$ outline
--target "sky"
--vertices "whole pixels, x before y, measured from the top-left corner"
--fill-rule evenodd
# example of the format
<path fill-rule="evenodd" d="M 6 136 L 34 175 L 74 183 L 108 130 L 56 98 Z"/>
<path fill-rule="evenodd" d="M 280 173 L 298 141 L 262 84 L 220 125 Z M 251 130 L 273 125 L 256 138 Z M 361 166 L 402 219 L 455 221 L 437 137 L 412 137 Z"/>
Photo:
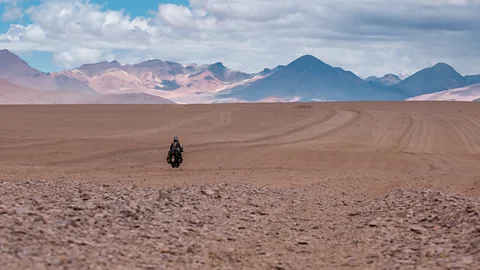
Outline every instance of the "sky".
<path fill-rule="evenodd" d="M 15 53 L 35 68 L 47 72 L 76 68 L 82 64 L 116 60 L 123 64 L 155 59 L 173 61 L 183 64 L 207 64 L 221 62 L 229 68 L 251 73 L 286 64 L 305 54 L 311 54 L 328 64 L 350 70 L 361 77 L 376 76 L 393 73 L 403 77 L 440 62 L 448 63 L 463 75 L 480 74 L 480 0 L 254 0 L 108 0 L 0 0 L 0 49 L 7 49 Z"/>

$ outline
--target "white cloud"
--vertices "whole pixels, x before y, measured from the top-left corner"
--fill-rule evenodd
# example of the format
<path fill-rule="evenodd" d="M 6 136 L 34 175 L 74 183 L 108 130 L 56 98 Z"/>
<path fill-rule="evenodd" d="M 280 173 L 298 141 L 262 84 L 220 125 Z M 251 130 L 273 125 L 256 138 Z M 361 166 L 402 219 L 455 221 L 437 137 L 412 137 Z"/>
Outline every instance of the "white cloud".
<path fill-rule="evenodd" d="M 94 49 L 78 47 L 74 47 L 67 51 L 59 52 L 54 55 L 54 59 L 56 63 L 62 66 L 69 68 L 74 68 L 78 67 L 83 64 L 96 62 L 102 60 L 110 61 L 114 60 L 114 55 L 106 53 L 103 51 Z"/>
<path fill-rule="evenodd" d="M 14 6 L 9 6 L 7 7 L 6 7 L 4 12 L 2 15 L 2 21 L 11 21 L 22 18 L 24 16 L 23 11 L 21 8 Z"/>
<path fill-rule="evenodd" d="M 312 54 L 329 64 L 352 70 L 359 76 L 380 75 L 391 73 L 408 74 L 440 61 L 449 63 L 462 73 L 480 73 L 480 56 L 478 49 L 480 38 L 480 0 L 360 0 L 356 1 L 326 0 L 190 0 L 190 7 L 171 4 L 160 4 L 153 16 L 151 11 L 144 16 L 132 18 L 122 11 L 107 10 L 102 6 L 79 0 L 46 0 L 39 5 L 28 8 L 26 14 L 32 22 L 32 26 L 13 24 L 8 31 L 0 36 L 0 46 L 20 50 L 52 50 L 55 54 L 55 61 L 67 68 L 84 63 L 104 60 L 115 55 L 117 59 L 145 59 L 152 57 L 183 63 L 209 63 L 221 61 L 228 67 L 249 72 L 259 71 L 265 67 L 274 67 L 279 64 L 286 64 L 302 54 Z"/>
<path fill-rule="evenodd" d="M 2 15 L 1 14 L 1 19 L 3 22 L 12 21 L 23 18 L 24 14 L 23 9 L 17 6 L 19 2 L 18 0 L 0 0 L 0 4 L 6 4 L 4 7 L 4 11 Z"/>
<path fill-rule="evenodd" d="M 158 13 L 159 17 L 163 19 L 168 25 L 176 27 L 187 27 L 191 25 L 193 16 L 191 10 L 186 7 L 172 4 L 166 4 L 164 5 L 160 5 Z"/>
<path fill-rule="evenodd" d="M 61 38 L 69 38 L 75 36 L 79 36 L 80 38 L 97 39 L 108 41 L 114 41 L 118 38 L 125 37 L 130 32 L 137 29 L 143 30 L 147 30 L 148 26 L 148 20 L 141 18 L 137 18 L 131 19 L 121 11 L 101 11 L 101 6 L 80 1 L 58 1 L 50 0 L 41 5 L 29 8 L 27 12 L 33 23 L 49 31 L 52 38 L 56 38 L 63 42 L 68 40 Z"/>

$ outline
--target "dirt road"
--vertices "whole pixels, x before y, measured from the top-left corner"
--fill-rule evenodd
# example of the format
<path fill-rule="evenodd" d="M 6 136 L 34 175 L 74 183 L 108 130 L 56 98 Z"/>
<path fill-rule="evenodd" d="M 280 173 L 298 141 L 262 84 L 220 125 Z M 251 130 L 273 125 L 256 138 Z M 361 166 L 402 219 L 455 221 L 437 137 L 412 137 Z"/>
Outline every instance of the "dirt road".
<path fill-rule="evenodd" d="M 475 103 L 451 102 L 391 102 L 335 103 L 326 103 L 179 105 L 136 105 L 0 106 L 0 177 L 3 181 L 0 202 L 0 240 L 0 259 L 7 262 L 7 268 L 61 268 L 64 264 L 79 268 L 96 267 L 114 269 L 199 269 L 258 269 L 326 269 L 417 267 L 474 269 L 480 260 L 480 165 L 480 105 Z M 178 136 L 185 150 L 183 163 L 180 169 L 170 169 L 165 159 L 167 149 L 173 136 Z"/>

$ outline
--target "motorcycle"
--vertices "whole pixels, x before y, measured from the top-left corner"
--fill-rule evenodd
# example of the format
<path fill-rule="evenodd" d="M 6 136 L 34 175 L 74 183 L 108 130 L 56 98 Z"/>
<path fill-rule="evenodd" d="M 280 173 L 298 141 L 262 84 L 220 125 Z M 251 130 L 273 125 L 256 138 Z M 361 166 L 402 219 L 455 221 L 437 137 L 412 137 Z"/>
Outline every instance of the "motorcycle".
<path fill-rule="evenodd" d="M 180 154 L 180 152 L 184 152 L 182 151 L 171 150 L 170 149 L 169 154 L 167 157 L 167 163 L 169 163 L 170 164 L 172 168 L 178 168 L 183 161 L 183 159 Z"/>

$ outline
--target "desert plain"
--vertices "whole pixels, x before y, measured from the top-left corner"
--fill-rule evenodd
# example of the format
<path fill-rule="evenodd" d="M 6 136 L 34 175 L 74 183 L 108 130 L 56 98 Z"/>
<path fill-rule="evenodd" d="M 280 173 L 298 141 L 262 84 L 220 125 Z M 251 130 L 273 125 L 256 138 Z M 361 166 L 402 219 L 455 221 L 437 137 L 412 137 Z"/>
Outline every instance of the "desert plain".
<path fill-rule="evenodd" d="M 325 102 L 321 103 L 278 103 L 179 105 L 7 105 L 0 108 L 0 269 L 480 269 L 480 104 L 469 102 Z M 173 136 L 178 136 L 184 149 L 184 163 L 177 169 L 170 168 L 166 161 L 166 154 Z"/>

